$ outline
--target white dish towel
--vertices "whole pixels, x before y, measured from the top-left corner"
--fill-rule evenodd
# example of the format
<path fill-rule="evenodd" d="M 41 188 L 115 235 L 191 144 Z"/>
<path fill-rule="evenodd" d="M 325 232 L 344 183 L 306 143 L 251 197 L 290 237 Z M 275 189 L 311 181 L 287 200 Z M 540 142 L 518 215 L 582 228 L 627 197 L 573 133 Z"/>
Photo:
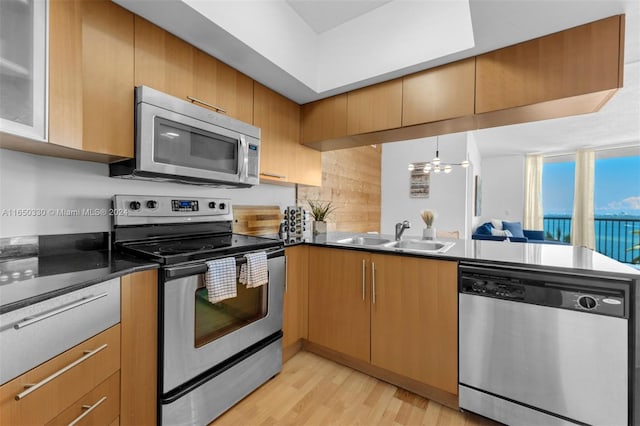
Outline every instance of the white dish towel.
<path fill-rule="evenodd" d="M 246 263 L 242 264 L 240 272 L 239 282 L 246 285 L 247 288 L 252 288 L 261 286 L 268 283 L 268 265 L 266 252 L 249 253 L 244 255 L 246 259 Z"/>
<path fill-rule="evenodd" d="M 218 259 L 206 262 L 208 269 L 205 275 L 205 282 L 208 294 L 208 298 L 209 302 L 214 304 L 221 301 L 229 298 L 233 298 L 237 296 L 236 279 L 236 262 L 234 257 Z"/>

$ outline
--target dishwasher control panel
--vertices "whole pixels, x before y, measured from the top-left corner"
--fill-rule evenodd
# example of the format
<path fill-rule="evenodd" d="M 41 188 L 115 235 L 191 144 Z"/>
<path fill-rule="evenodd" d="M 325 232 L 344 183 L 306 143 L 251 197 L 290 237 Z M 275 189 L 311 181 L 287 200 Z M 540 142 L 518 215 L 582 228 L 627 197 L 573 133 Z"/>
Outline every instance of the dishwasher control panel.
<path fill-rule="evenodd" d="M 552 307 L 618 317 L 624 317 L 626 310 L 624 292 L 604 288 L 588 287 L 580 287 L 576 285 L 552 281 L 547 279 L 535 280 L 517 277 L 495 276 L 474 273 L 470 274 L 462 273 L 460 280 L 460 293 L 501 299 Z"/>

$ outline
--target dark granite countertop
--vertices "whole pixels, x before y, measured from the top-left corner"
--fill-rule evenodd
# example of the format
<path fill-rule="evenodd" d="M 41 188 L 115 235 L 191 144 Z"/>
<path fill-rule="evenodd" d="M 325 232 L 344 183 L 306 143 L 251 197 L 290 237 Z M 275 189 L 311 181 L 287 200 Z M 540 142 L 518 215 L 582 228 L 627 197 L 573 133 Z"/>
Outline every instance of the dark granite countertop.
<path fill-rule="evenodd" d="M 527 268 L 533 270 L 539 270 L 578 273 L 599 276 L 612 276 L 623 278 L 640 279 L 640 270 L 617 261 L 587 248 L 568 245 L 542 244 L 499 241 L 464 240 L 442 239 L 440 241 L 455 242 L 455 245 L 443 253 L 430 253 L 418 252 L 381 246 L 362 246 L 339 243 L 336 241 L 356 236 L 375 236 L 393 241 L 394 237 L 390 235 L 377 235 L 338 232 L 318 235 L 305 242 L 311 245 L 393 254 L 461 261 Z M 421 237 L 406 235 L 402 239 L 421 239 Z"/>
<path fill-rule="evenodd" d="M 107 280 L 136 272 L 159 268 L 157 263 L 109 250 L 108 236 L 100 234 L 78 234 L 60 239 L 41 237 L 39 252 L 8 259 L 0 259 L 0 314 Z M 534 270 L 555 271 L 640 280 L 640 270 L 619 262 L 586 248 L 566 245 L 538 244 L 471 240 L 442 240 L 456 243 L 444 253 L 425 253 L 379 246 L 362 246 L 342 244 L 336 241 L 355 236 L 372 236 L 365 234 L 339 232 L 318 235 L 310 239 L 284 244 L 292 247 L 300 244 L 401 255 L 518 267 Z M 379 235 L 379 237 L 394 240 L 390 235 Z M 408 235 L 404 239 L 419 238 Z M 12 246 L 8 252 L 16 253 Z"/>
<path fill-rule="evenodd" d="M 108 249 L 108 237 L 97 238 L 93 235 L 82 241 L 80 237 L 67 239 L 67 245 L 58 241 L 51 246 L 51 238 L 45 239 L 36 253 L 24 253 L 19 257 L 6 258 L 0 259 L 0 314 L 108 280 L 135 272 L 158 268 L 159 264 L 113 251 Z"/>

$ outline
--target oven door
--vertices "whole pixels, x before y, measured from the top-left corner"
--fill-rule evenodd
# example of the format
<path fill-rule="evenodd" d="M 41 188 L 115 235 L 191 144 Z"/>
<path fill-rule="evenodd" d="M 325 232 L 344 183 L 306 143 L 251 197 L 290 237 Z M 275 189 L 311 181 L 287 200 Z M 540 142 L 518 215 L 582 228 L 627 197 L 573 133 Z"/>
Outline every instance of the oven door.
<path fill-rule="evenodd" d="M 154 173 L 237 184 L 249 183 L 249 146 L 257 148 L 257 140 L 234 131 L 149 104 L 140 102 L 136 108 L 137 129 L 136 142 L 136 157 L 138 169 L 148 173 Z"/>
<path fill-rule="evenodd" d="M 165 281 L 162 285 L 162 296 L 163 305 L 161 357 L 163 382 L 162 391 L 166 393 L 198 375 L 203 373 L 241 351 L 281 330 L 282 324 L 283 295 L 285 268 L 284 251 L 280 250 L 275 254 L 270 254 L 268 260 L 269 282 L 263 286 L 248 289 L 243 285 L 237 282 L 237 296 L 214 304 L 208 302 L 203 273 Z M 237 274 L 245 257 L 236 257 Z M 171 268 L 167 268 L 164 276 L 171 276 Z"/>

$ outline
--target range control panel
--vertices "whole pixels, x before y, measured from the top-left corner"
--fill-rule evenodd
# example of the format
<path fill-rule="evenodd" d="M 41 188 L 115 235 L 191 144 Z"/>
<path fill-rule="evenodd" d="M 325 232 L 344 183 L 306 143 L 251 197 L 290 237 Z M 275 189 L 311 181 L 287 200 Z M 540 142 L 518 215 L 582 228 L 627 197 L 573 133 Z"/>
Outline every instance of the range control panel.
<path fill-rule="evenodd" d="M 491 276 L 480 274 L 461 274 L 460 289 L 461 293 L 514 301 L 599 314 L 620 317 L 625 316 L 625 305 L 624 294 L 620 292 L 603 288 L 576 288 L 576 286 L 542 280 L 538 281 L 534 280 Z"/>
<path fill-rule="evenodd" d="M 233 221 L 231 200 L 222 198 L 187 197 L 175 196 L 149 196 L 127 195 L 115 195 L 113 201 L 114 221 L 116 225 L 128 225 L 146 223 L 156 223 L 212 221 Z"/>

